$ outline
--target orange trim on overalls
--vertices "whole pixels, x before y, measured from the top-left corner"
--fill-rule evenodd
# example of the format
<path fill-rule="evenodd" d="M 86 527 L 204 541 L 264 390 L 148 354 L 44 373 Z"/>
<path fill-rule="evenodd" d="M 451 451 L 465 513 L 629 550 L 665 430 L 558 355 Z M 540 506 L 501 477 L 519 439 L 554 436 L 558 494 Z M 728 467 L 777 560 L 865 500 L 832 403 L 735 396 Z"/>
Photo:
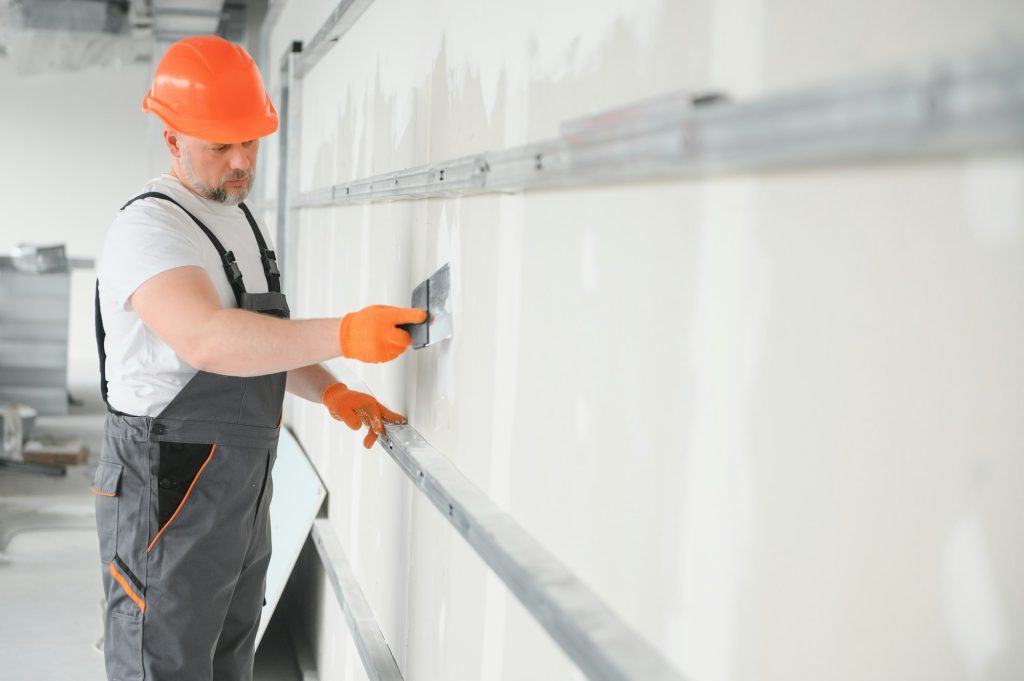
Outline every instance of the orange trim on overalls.
<path fill-rule="evenodd" d="M 210 461 L 216 448 L 216 444 L 214 443 L 207 458 L 201 466 L 182 500 L 172 515 L 159 531 L 150 544 L 147 549 L 147 553 L 150 552 L 162 535 L 175 519 L 186 502 L 197 481 L 198 481 L 206 467 Z"/>
<path fill-rule="evenodd" d="M 132 601 L 136 604 L 144 614 L 146 607 L 144 600 L 137 594 L 128 581 L 118 570 L 112 561 L 108 566 L 110 572 L 116 581 L 120 584 Z"/>
<path fill-rule="evenodd" d="M 101 496 L 108 497 L 114 497 L 118 495 L 115 493 L 106 493 L 98 491 L 94 488 L 90 487 L 90 491 L 94 494 Z"/>

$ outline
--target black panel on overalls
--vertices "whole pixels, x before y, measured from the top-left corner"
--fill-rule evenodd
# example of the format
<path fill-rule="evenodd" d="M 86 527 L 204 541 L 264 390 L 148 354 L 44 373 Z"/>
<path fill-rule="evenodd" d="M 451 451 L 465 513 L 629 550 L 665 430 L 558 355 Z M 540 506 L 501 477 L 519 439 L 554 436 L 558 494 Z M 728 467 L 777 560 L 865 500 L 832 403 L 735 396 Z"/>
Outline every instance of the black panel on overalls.
<path fill-rule="evenodd" d="M 93 487 L 107 602 L 105 648 L 106 669 L 110 681 L 249 681 L 271 550 L 269 516 L 272 482 L 270 472 L 275 459 L 286 378 L 285 372 L 255 377 L 233 377 L 198 371 L 157 417 L 133 416 L 109 409 L 102 452 Z M 290 316 L 276 262 L 247 206 L 240 204 L 260 248 L 268 293 L 247 293 L 235 257 L 199 219 L 166 194 L 150 192 L 131 199 L 155 198 L 173 203 L 191 218 L 217 248 L 239 308 L 286 318 Z M 104 333 L 97 284 L 96 325 L 103 397 L 106 402 Z"/>

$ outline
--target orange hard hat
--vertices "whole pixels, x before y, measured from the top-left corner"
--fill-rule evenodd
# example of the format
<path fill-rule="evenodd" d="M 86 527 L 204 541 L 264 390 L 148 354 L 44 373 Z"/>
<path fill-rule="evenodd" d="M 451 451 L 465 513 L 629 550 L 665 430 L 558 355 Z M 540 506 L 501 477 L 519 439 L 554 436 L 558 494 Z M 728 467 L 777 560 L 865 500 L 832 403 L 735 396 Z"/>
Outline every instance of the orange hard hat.
<path fill-rule="evenodd" d="M 175 131 L 212 142 L 230 144 L 261 138 L 278 130 L 278 116 L 267 94 L 257 65 L 243 48 L 212 34 L 183 39 L 170 46 L 156 67 L 152 86 L 142 102 L 142 111 L 154 113 Z"/>

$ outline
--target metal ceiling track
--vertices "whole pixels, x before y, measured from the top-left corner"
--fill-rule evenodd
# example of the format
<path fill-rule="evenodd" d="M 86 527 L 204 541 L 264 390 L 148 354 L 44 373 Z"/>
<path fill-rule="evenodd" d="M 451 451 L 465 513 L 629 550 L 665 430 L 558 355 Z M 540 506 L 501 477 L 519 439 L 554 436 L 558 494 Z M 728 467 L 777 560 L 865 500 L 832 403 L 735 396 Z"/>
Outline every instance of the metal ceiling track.
<path fill-rule="evenodd" d="M 665 178 L 697 178 L 727 172 L 749 172 L 806 166 L 996 151 L 1024 146 L 1024 50 L 1017 48 L 940 63 L 923 72 L 889 76 L 774 95 L 749 102 L 730 102 L 723 97 L 667 96 L 566 123 L 557 138 L 505 150 L 478 154 L 358 179 L 290 196 L 292 207 L 334 206 L 365 202 L 438 197 Z"/>

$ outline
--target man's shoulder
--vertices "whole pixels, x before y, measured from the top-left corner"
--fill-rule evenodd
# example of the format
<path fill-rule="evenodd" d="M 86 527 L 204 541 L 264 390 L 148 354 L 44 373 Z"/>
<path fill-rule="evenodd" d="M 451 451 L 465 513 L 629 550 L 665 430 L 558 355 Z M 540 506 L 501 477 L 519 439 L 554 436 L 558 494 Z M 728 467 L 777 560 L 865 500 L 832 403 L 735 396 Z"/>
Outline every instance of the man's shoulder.
<path fill-rule="evenodd" d="M 158 248 L 167 246 L 171 242 L 197 246 L 196 230 L 187 214 L 173 203 L 153 196 L 136 200 L 119 211 L 107 231 L 105 239 L 106 248 Z"/>
<path fill-rule="evenodd" d="M 137 229 L 141 226 L 147 226 L 159 230 L 188 231 L 191 221 L 183 207 L 182 197 L 165 185 L 150 182 L 138 193 L 126 201 L 115 216 L 109 232 L 115 233 L 125 229 Z M 172 200 L 166 200 L 165 196 Z"/>
<path fill-rule="evenodd" d="M 129 197 L 120 208 L 118 215 L 142 215 L 153 214 L 157 215 L 168 214 L 186 216 L 179 206 L 187 204 L 187 191 L 183 191 L 179 182 L 172 177 L 173 182 L 162 176 L 153 179 L 146 183 L 141 190 Z"/>
<path fill-rule="evenodd" d="M 136 200 L 118 212 L 106 233 L 98 267 L 98 275 L 101 281 L 119 281 L 118 294 L 122 304 L 141 281 L 135 281 L 136 276 L 147 277 L 174 266 L 203 264 L 202 245 L 197 230 L 183 210 L 165 200 L 151 197 Z"/>

